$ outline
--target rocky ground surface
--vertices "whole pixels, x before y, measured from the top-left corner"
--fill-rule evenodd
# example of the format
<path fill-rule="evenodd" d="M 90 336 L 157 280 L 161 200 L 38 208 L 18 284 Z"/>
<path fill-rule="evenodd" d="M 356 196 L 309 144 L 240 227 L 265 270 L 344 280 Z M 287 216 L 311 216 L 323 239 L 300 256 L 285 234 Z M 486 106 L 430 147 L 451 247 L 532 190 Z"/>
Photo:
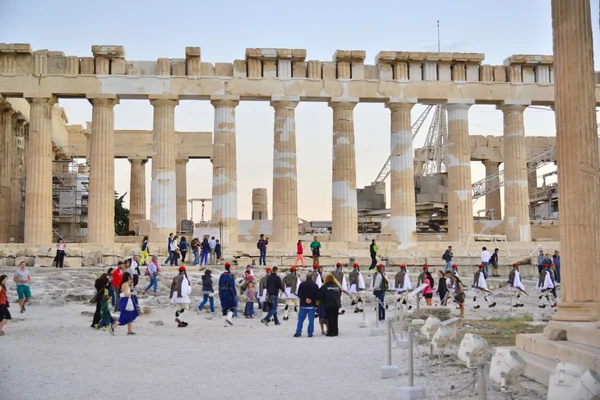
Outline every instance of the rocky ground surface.
<path fill-rule="evenodd" d="M 370 336 L 370 328 L 359 328 L 363 315 L 354 313 L 345 298 L 346 314 L 340 317 L 340 336 L 336 338 L 322 337 L 317 325 L 314 338 L 294 338 L 295 314 L 280 326 L 265 326 L 255 319 L 236 318 L 233 327 L 224 328 L 217 299 L 217 314 L 189 312 L 182 316 L 190 325 L 186 328 L 177 328 L 168 297 L 170 282 L 176 271 L 165 269 L 159 280 L 159 296 L 140 296 L 140 305 L 144 311 L 134 325 L 137 336 L 127 336 L 124 328 L 118 328 L 116 336 L 89 328 L 94 308 L 88 301 L 93 294 L 93 280 L 104 271 L 96 268 L 31 268 L 33 299 L 25 314 L 19 314 L 14 283 L 8 285 L 13 320 L 5 327 L 6 335 L 0 339 L 5 378 L 0 381 L 0 397 L 12 400 L 121 397 L 165 398 L 174 396 L 231 399 L 261 398 L 266 399 L 297 399 L 335 397 L 354 399 L 371 398 L 394 399 L 396 388 L 408 384 L 407 351 L 393 349 L 393 363 L 400 367 L 401 375 L 397 378 L 381 380 L 380 369 L 385 362 L 386 336 Z M 475 333 L 485 338 L 491 346 L 513 345 L 516 333 L 539 332 L 554 312 L 554 308 L 538 309 L 533 280 L 526 280 L 525 284 L 532 296 L 525 298 L 525 307 L 513 309 L 503 279 L 490 279 L 490 286 L 494 288 L 496 307 L 473 310 L 472 294 L 467 292 L 466 317 L 459 325 L 457 339 L 444 349 L 444 357 L 429 357 L 429 347 L 424 339 L 419 338 L 415 358 L 415 384 L 427 387 L 429 399 L 479 399 L 476 390 L 471 387 L 459 393 L 453 392 L 469 383 L 474 374 L 456 358 L 459 342 L 465 332 Z M 533 400 L 546 398 L 547 388 L 524 378 L 510 393 L 488 392 L 488 398 Z M 189 267 L 188 273 L 192 282 L 192 306 L 199 304 L 201 271 Z M 365 319 L 374 323 L 373 296 L 369 295 Z M 8 274 L 11 280 L 15 267 L 0 267 L 0 274 Z M 441 314 L 459 314 L 453 305 Z M 147 281 L 142 277 L 137 291 L 141 293 Z M 429 311 L 423 301 L 420 310 Z M 218 269 L 213 274 L 216 286 Z M 469 287 L 472 278 L 465 278 Z M 410 278 L 415 284 L 416 275 Z"/>

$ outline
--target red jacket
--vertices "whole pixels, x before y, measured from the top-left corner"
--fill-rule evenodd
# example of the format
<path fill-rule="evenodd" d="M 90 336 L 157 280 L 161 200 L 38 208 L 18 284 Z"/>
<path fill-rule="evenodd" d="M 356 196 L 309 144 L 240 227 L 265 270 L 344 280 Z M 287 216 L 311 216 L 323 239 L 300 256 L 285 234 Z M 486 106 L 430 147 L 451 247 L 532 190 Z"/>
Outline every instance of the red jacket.
<path fill-rule="evenodd" d="M 303 253 L 303 248 L 302 243 L 298 243 L 297 246 L 297 253 L 298 255 L 302 255 Z"/>
<path fill-rule="evenodd" d="M 113 273 L 113 275 L 112 282 L 115 289 L 116 290 L 120 290 L 121 282 L 122 284 L 123 274 L 123 270 L 119 268 L 117 268 Z"/>

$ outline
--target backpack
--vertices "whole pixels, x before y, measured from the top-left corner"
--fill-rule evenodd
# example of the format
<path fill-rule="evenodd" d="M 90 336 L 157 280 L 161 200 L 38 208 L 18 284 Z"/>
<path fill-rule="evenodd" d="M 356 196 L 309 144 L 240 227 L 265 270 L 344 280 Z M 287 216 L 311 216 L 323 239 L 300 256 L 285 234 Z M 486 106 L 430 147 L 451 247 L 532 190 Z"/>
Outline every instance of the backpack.
<path fill-rule="evenodd" d="M 260 239 L 257 243 L 257 247 L 260 251 L 261 247 Z"/>
<path fill-rule="evenodd" d="M 389 289 L 389 283 L 388 281 L 382 273 L 382 278 L 381 289 L 382 291 L 387 292 Z"/>

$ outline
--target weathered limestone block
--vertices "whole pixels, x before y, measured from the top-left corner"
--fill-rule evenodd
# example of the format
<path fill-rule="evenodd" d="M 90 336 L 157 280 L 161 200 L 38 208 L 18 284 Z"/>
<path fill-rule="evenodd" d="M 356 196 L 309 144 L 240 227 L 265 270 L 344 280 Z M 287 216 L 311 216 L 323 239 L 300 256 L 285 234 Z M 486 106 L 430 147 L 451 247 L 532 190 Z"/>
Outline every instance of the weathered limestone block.
<path fill-rule="evenodd" d="M 33 56 L 30 54 L 21 53 L 17 53 L 15 61 L 16 63 L 16 73 L 21 74 L 33 74 Z M 2 54 L 0 54 L 0 65 L 2 65 Z"/>
<path fill-rule="evenodd" d="M 290 59 L 279 59 L 275 62 L 277 63 L 276 70 L 276 74 L 278 78 L 285 79 L 290 79 L 292 76 L 292 60 Z"/>
<path fill-rule="evenodd" d="M 143 71 L 141 69 L 137 68 L 135 68 L 134 64 L 131 62 L 127 62 L 126 65 L 126 75 L 134 75 L 136 76 L 143 75 Z"/>
<path fill-rule="evenodd" d="M 50 74 L 64 75 L 66 72 L 66 58 L 63 52 L 49 52 L 47 62 L 47 73 Z"/>
<path fill-rule="evenodd" d="M 336 78 L 336 63 L 334 62 L 323 62 L 322 65 L 322 79 L 325 80 L 335 80 Z"/>
<path fill-rule="evenodd" d="M 84 57 L 82 58 L 81 59 L 81 74 L 84 75 L 93 75 L 95 71 L 95 69 L 94 58 L 90 57 Z"/>
<path fill-rule="evenodd" d="M 412 81 L 422 81 L 423 79 L 422 63 L 420 62 L 409 62 L 409 79 Z"/>
<path fill-rule="evenodd" d="M 185 53 L 187 68 L 187 76 L 201 76 L 201 47 L 185 47 Z"/>
<path fill-rule="evenodd" d="M 466 65 L 462 63 L 458 63 L 452 66 L 452 81 L 459 81 L 461 82 L 466 81 Z"/>
<path fill-rule="evenodd" d="M 522 68 L 522 79 L 523 83 L 535 83 L 536 79 L 535 75 L 534 68 L 533 66 L 528 66 L 524 65 Z"/>
<path fill-rule="evenodd" d="M 236 77 L 246 77 L 247 75 L 247 65 L 245 60 L 234 60 L 233 67 L 233 76 Z"/>
<path fill-rule="evenodd" d="M 523 81 L 522 78 L 522 69 L 521 65 L 509 65 L 507 68 L 507 74 L 508 82 L 515 83 L 519 83 Z"/>
<path fill-rule="evenodd" d="M 506 68 L 503 66 L 494 66 L 494 81 L 497 82 L 505 82 L 507 81 Z"/>
<path fill-rule="evenodd" d="M 365 79 L 368 80 L 378 80 L 379 78 L 379 71 L 376 65 L 365 65 Z"/>
<path fill-rule="evenodd" d="M 125 51 L 123 46 L 115 45 L 92 45 L 92 53 L 95 57 L 118 58 L 125 58 Z"/>
<path fill-rule="evenodd" d="M 426 319 L 431 316 L 437 318 L 441 321 L 449 320 L 452 316 L 451 308 L 447 307 L 437 306 L 430 307 L 420 307 L 420 313 L 419 318 Z"/>
<path fill-rule="evenodd" d="M 352 79 L 357 80 L 364 80 L 365 78 L 365 66 L 363 62 L 361 61 L 362 62 L 353 61 L 351 64 L 351 73 Z"/>
<path fill-rule="evenodd" d="M 186 60 L 184 59 L 173 59 L 172 62 L 172 76 L 186 76 Z"/>
<path fill-rule="evenodd" d="M 201 76 L 215 76 L 215 68 L 213 64 L 209 62 L 202 62 L 201 65 Z"/>
<path fill-rule="evenodd" d="M 550 74 L 550 66 L 548 65 L 539 65 L 535 66 L 535 73 L 536 83 L 541 84 L 549 84 L 551 83 Z"/>
<path fill-rule="evenodd" d="M 470 63 L 466 66 L 467 81 L 470 82 L 477 82 L 480 80 L 479 73 L 479 65 Z"/>
<path fill-rule="evenodd" d="M 276 60 L 263 60 L 262 63 L 262 77 L 269 78 L 276 78 L 277 76 L 277 64 Z"/>
<path fill-rule="evenodd" d="M 94 60 L 95 62 L 95 73 L 98 75 L 109 75 L 110 69 L 110 59 L 106 57 L 100 56 L 95 56 Z"/>
<path fill-rule="evenodd" d="M 390 81 L 394 79 L 392 68 L 392 64 L 382 63 L 377 64 L 379 75 L 380 80 L 383 80 Z"/>
<path fill-rule="evenodd" d="M 493 70 L 493 66 L 491 65 L 481 65 L 480 68 L 480 78 L 481 82 L 485 82 L 487 83 L 492 82 L 494 81 Z"/>
<path fill-rule="evenodd" d="M 159 58 L 157 61 L 157 75 L 162 76 L 170 76 L 171 74 L 171 60 L 167 58 Z"/>
<path fill-rule="evenodd" d="M 292 64 L 292 77 L 295 78 L 307 78 L 307 63 L 303 61 L 293 61 Z"/>
<path fill-rule="evenodd" d="M 214 75 L 217 76 L 229 77 L 233 76 L 234 70 L 234 68 L 233 63 L 215 63 L 215 68 Z"/>
<path fill-rule="evenodd" d="M 438 81 L 443 81 L 448 82 L 452 80 L 451 75 L 451 64 L 448 62 L 441 62 L 439 63 L 438 64 Z"/>
<path fill-rule="evenodd" d="M 247 68 L 248 78 L 258 78 L 262 77 L 262 64 L 260 59 L 248 59 L 247 62 Z"/>
<path fill-rule="evenodd" d="M 70 56 L 66 58 L 65 74 L 68 75 L 78 75 L 80 70 L 80 61 L 78 57 L 74 56 Z"/>
<path fill-rule="evenodd" d="M 350 79 L 351 77 L 350 62 L 340 61 L 339 60 L 336 64 L 336 77 L 339 79 Z"/>
<path fill-rule="evenodd" d="M 110 71 L 111 75 L 124 75 L 126 74 L 126 70 L 125 59 L 123 58 L 112 58 L 110 62 Z"/>
<path fill-rule="evenodd" d="M 312 60 L 308 62 L 307 67 L 308 75 L 308 79 L 317 80 L 323 79 L 322 78 L 322 65 L 320 61 Z"/>
<path fill-rule="evenodd" d="M 36 76 L 46 76 L 48 69 L 48 50 L 41 50 L 34 52 L 34 70 L 33 74 Z M 9 67 L 11 71 L 10 73 L 15 73 L 14 70 L 15 65 Z"/>

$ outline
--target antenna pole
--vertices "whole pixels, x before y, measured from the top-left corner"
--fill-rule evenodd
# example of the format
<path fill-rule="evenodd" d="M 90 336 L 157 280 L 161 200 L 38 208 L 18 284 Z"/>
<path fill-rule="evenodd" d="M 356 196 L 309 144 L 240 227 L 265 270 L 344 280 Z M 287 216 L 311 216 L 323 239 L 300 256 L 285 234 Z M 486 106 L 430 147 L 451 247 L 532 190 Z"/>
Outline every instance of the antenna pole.
<path fill-rule="evenodd" d="M 437 21 L 437 31 L 438 47 L 438 54 L 441 50 L 440 41 L 440 24 L 438 19 Z"/>

